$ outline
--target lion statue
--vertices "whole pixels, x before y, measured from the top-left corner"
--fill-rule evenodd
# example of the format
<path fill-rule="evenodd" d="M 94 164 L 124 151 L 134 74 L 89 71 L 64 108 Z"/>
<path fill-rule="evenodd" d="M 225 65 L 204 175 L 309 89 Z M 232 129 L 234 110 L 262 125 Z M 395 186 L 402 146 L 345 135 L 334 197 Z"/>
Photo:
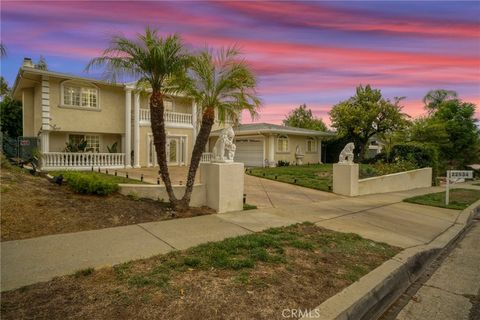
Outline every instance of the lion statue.
<path fill-rule="evenodd" d="M 236 147 L 233 141 L 234 136 L 234 132 L 232 126 L 227 128 L 223 129 L 213 149 L 214 161 L 221 162 L 233 162 Z"/>
<path fill-rule="evenodd" d="M 337 163 L 344 164 L 353 164 L 354 157 L 354 153 L 353 152 L 355 147 L 353 142 L 349 143 L 348 143 L 341 152 L 339 156 L 339 162 Z"/>

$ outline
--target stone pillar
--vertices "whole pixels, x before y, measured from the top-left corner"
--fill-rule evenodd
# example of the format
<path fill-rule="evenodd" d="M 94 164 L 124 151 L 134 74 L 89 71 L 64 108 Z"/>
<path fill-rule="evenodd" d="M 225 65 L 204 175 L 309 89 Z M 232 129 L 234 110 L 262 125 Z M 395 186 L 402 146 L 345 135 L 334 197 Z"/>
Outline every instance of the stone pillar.
<path fill-rule="evenodd" d="M 49 85 L 49 78 L 46 76 L 42 76 L 42 95 L 41 93 L 42 101 L 41 105 L 42 111 L 42 130 L 50 130 L 50 106 Z M 60 104 L 64 103 L 62 101 Z"/>
<path fill-rule="evenodd" d="M 196 140 L 197 134 L 197 104 L 194 102 L 192 102 L 191 109 L 192 116 L 193 134 L 193 143 L 194 145 Z"/>
<path fill-rule="evenodd" d="M 206 187 L 206 205 L 220 213 L 243 210 L 244 176 L 244 163 L 202 163 L 200 166 L 200 174 L 202 183 L 204 183 Z"/>
<path fill-rule="evenodd" d="M 140 96 L 138 92 L 137 91 L 134 95 L 134 130 L 133 134 L 134 138 L 133 137 L 134 145 L 134 168 L 140 168 L 140 162 L 139 164 L 140 158 L 140 128 L 139 124 L 140 120 Z"/>
<path fill-rule="evenodd" d="M 321 138 L 318 138 L 317 141 L 318 158 L 318 162 L 321 163 L 322 163 L 322 142 Z"/>
<path fill-rule="evenodd" d="M 275 166 L 275 157 L 274 159 L 275 151 L 275 137 L 274 135 L 270 135 L 269 138 L 269 151 L 268 160 L 270 168 Z"/>
<path fill-rule="evenodd" d="M 358 164 L 343 164 L 337 163 L 333 165 L 333 192 L 337 194 L 348 196 L 354 196 L 358 195 L 359 166 Z"/>
<path fill-rule="evenodd" d="M 42 131 L 40 134 L 40 135 L 41 153 L 44 154 L 48 152 L 49 152 L 49 131 Z"/>
<path fill-rule="evenodd" d="M 125 155 L 125 167 L 127 168 L 131 168 L 131 111 L 132 89 L 130 88 L 126 88 L 125 91 L 125 129 L 124 150 L 123 148 Z"/>

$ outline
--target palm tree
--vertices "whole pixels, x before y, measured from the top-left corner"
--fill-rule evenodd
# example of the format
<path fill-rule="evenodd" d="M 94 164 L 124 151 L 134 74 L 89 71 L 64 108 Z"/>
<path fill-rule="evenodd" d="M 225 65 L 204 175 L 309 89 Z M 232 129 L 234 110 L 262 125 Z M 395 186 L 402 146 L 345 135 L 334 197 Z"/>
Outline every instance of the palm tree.
<path fill-rule="evenodd" d="M 179 85 L 178 89 L 192 97 L 201 110 L 202 117 L 200 129 L 197 136 L 193 150 L 187 180 L 185 193 L 179 204 L 182 210 L 188 208 L 196 174 L 202 154 L 205 149 L 213 125 L 215 121 L 215 113 L 217 113 L 219 121 L 223 124 L 227 118 L 238 120 L 238 116 L 243 110 L 247 110 L 254 118 L 257 114 L 257 110 L 261 103 L 255 89 L 257 81 L 255 76 L 245 60 L 240 58 L 238 50 L 234 48 L 222 49 L 215 53 L 208 49 L 201 52 L 192 59 L 187 77 L 174 81 Z"/>
<path fill-rule="evenodd" d="M 6 56 L 6 46 L 2 43 L 0 43 L 0 57 L 2 57 Z"/>
<path fill-rule="evenodd" d="M 172 208 L 176 209 L 179 202 L 174 194 L 168 170 L 166 155 L 166 140 L 163 97 L 171 92 L 172 80 L 183 78 L 191 58 L 178 35 L 168 36 L 164 39 L 159 36 L 156 30 L 146 29 L 145 33 L 137 35 L 136 39 L 130 40 L 122 36 L 114 36 L 108 48 L 104 50 L 101 56 L 91 60 L 87 66 L 87 70 L 96 67 L 105 67 L 104 76 L 114 83 L 119 76 L 131 77 L 137 80 L 137 87 L 143 88 L 148 87 L 152 90 L 150 98 L 151 125 L 161 176 L 166 188 Z"/>
<path fill-rule="evenodd" d="M 457 92 L 450 90 L 440 89 L 436 89 L 438 90 L 432 90 L 430 91 L 424 96 L 423 101 L 425 105 L 425 107 L 430 113 L 434 112 L 441 103 L 448 100 L 452 100 L 457 98 Z"/>

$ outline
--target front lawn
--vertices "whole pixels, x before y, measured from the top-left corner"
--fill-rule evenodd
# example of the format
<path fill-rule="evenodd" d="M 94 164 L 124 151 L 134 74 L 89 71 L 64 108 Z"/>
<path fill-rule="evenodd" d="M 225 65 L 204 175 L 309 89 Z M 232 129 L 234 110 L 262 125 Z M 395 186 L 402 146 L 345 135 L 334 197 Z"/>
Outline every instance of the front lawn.
<path fill-rule="evenodd" d="M 299 185 L 304 187 L 326 191 L 331 191 L 332 185 L 332 174 L 333 168 L 332 164 L 316 164 L 312 165 L 292 166 L 283 167 L 265 168 L 255 168 L 247 169 L 247 174 L 288 183 Z"/>
<path fill-rule="evenodd" d="M 52 234 L 82 231 L 169 219 L 173 216 L 168 204 L 153 200 L 128 197 L 116 193 L 106 196 L 75 194 L 69 187 L 55 184 L 42 177 L 35 177 L 29 174 L 27 170 L 21 170 L 17 167 L 2 164 L 1 177 L 1 241 L 24 239 Z M 184 216 L 192 216 L 212 213 L 212 209 L 204 208 L 193 208 Z M 125 182 L 125 178 L 96 173 L 89 173 L 118 183 Z M 139 183 L 139 181 L 132 180 L 127 183 Z"/>
<path fill-rule="evenodd" d="M 73 275 L 56 278 L 48 282 L 36 284 L 16 290 L 2 293 L 1 310 L 3 319 L 47 317 L 51 319 L 79 318 L 88 319 L 282 319 L 282 310 L 314 308 L 398 253 L 400 249 L 362 238 L 358 235 L 335 232 L 305 223 L 227 239 L 220 242 L 209 243 L 185 250 L 96 270 L 89 268 L 77 272 Z"/>
<path fill-rule="evenodd" d="M 264 168 L 255 168 L 247 169 L 246 173 L 255 176 L 292 184 L 294 184 L 305 187 L 325 191 L 332 191 L 332 186 L 333 164 L 312 164 L 299 166 L 292 165 L 284 167 Z M 402 171 L 405 168 L 388 164 L 372 164 L 360 164 L 359 173 L 359 178 L 361 179 L 371 177 Z"/>
<path fill-rule="evenodd" d="M 404 201 L 417 204 L 426 205 L 445 208 L 451 209 L 462 210 L 466 208 L 472 204 L 476 201 L 480 199 L 480 190 L 456 188 L 450 190 L 449 200 L 449 204 L 447 207 L 445 204 L 445 191 L 441 192 L 428 194 L 404 199 Z"/>

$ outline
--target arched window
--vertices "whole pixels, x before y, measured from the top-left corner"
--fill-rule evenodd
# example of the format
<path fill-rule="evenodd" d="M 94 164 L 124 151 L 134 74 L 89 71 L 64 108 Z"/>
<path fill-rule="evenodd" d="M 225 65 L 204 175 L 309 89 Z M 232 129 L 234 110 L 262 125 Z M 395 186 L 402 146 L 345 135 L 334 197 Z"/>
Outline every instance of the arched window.
<path fill-rule="evenodd" d="M 306 140 L 306 152 L 316 152 L 317 148 L 317 144 L 315 139 L 311 137 L 308 137 Z"/>
<path fill-rule="evenodd" d="M 288 147 L 289 149 L 288 142 L 289 144 L 288 137 L 284 135 L 279 135 L 277 139 L 277 152 L 288 152 Z"/>
<path fill-rule="evenodd" d="M 62 82 L 61 87 L 61 105 L 63 106 L 72 107 L 99 108 L 99 92 L 98 87 L 92 84 L 85 82 L 81 82 L 69 80 Z"/>

